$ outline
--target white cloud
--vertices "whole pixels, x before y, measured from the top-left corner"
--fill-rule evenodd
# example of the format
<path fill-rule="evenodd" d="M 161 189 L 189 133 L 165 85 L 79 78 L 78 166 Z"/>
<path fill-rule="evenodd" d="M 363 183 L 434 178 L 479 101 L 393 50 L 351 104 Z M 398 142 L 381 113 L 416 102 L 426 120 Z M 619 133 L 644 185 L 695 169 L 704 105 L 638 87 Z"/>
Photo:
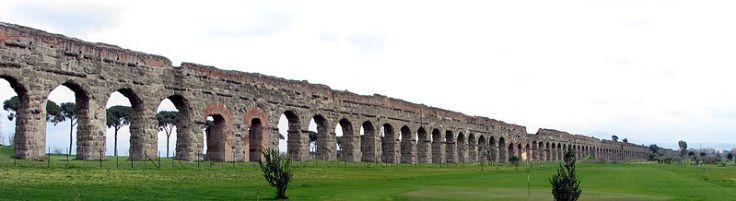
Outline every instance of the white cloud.
<path fill-rule="evenodd" d="M 525 125 L 533 132 L 539 127 L 552 128 L 599 136 L 613 133 L 637 143 L 689 141 L 716 142 L 736 142 L 732 133 L 736 126 L 731 110 L 736 100 L 735 80 L 736 28 L 731 19 L 736 19 L 736 2 L 715 0 L 697 1 L 582 1 L 574 0 L 552 1 L 458 1 L 448 2 L 374 1 L 362 3 L 340 1 L 244 2 L 239 1 L 191 2 L 138 1 L 105 3 L 116 20 L 99 26 L 71 18 L 68 23 L 36 21 L 42 14 L 9 12 L 16 5 L 48 5 L 44 2 L 4 1 L 0 3 L 0 20 L 57 31 L 59 26 L 69 23 L 95 27 L 94 31 L 80 31 L 75 37 L 114 44 L 131 49 L 165 55 L 175 62 L 188 61 L 214 65 L 222 68 L 261 73 L 326 84 L 336 89 L 346 89 L 362 94 L 378 93 L 407 100 Z M 94 8 L 93 3 L 65 2 L 77 9 Z M 59 15 L 68 14 L 70 10 L 58 9 Z"/>
<path fill-rule="evenodd" d="M 116 26 L 119 21 L 119 13 L 122 12 L 123 6 L 107 3 L 101 3 L 98 1 L 77 1 L 73 2 L 61 1 L 26 1 L 24 2 L 18 2 L 11 6 L 7 7 L 7 15 L 10 19 L 33 23 L 61 33 L 75 35 L 84 35 L 96 31 L 101 31 Z"/>

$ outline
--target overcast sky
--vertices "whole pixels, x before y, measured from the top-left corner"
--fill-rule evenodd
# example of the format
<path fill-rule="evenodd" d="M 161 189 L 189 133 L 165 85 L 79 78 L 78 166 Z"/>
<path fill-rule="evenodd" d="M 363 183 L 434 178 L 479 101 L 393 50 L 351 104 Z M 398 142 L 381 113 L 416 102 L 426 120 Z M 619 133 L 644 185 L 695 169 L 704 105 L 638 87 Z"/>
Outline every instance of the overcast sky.
<path fill-rule="evenodd" d="M 30 1 L 2 0 L 0 4 L 0 21 L 24 25 L 91 41 L 113 44 L 126 48 L 166 56 L 177 65 L 183 61 L 212 65 L 220 68 L 259 73 L 329 85 L 332 89 L 347 90 L 361 94 L 379 94 L 526 126 L 528 132 L 533 133 L 539 128 L 550 128 L 607 139 L 614 134 L 638 144 L 659 143 L 672 148 L 680 140 L 709 143 L 736 143 L 736 79 L 736 1 L 623 0 L 577 1 L 562 0 L 484 1 L 368 1 L 359 3 L 343 1 L 305 1 L 231 2 L 207 1 L 206 5 L 181 1 Z M 8 123 L 2 121 L 5 134 Z"/>

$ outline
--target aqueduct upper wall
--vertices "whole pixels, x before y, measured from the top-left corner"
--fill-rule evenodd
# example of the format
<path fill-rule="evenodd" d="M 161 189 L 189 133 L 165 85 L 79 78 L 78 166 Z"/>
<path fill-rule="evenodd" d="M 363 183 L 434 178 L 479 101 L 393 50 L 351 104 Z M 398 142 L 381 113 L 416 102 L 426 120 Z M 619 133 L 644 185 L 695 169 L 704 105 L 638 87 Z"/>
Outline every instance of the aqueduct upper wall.
<path fill-rule="evenodd" d="M 77 149 L 78 159 L 97 159 L 105 152 L 106 104 L 111 93 L 117 91 L 129 98 L 135 113 L 130 127 L 131 137 L 130 158 L 136 160 L 156 156 L 157 126 L 155 115 L 160 101 L 169 98 L 183 114 L 183 121 L 177 126 L 176 159 L 195 160 L 203 157 L 203 148 L 207 146 L 207 158 L 211 160 L 257 160 L 260 147 L 278 148 L 279 138 L 277 125 L 280 117 L 285 114 L 289 120 L 288 143 L 288 154 L 299 161 L 314 158 L 327 160 L 376 161 L 415 163 L 438 163 L 475 162 L 484 160 L 503 161 L 514 155 L 532 160 L 560 160 L 561 150 L 575 149 L 580 157 L 590 156 L 610 160 L 642 159 L 649 152 L 646 147 L 627 143 L 610 141 L 548 129 L 541 129 L 535 134 L 527 134 L 524 126 L 516 125 L 484 117 L 466 115 L 461 113 L 409 102 L 380 95 L 360 95 L 345 91 L 332 90 L 328 86 L 258 74 L 224 70 L 188 62 L 174 67 L 166 57 L 133 51 L 102 43 L 93 43 L 16 25 L 0 23 L 0 75 L 8 81 L 21 98 L 22 106 L 18 113 L 15 142 L 16 157 L 36 159 L 45 156 L 45 105 L 49 93 L 59 85 L 67 86 L 75 92 L 79 115 Z M 318 124 L 316 156 L 310 155 L 308 126 L 312 118 Z M 214 126 L 208 131 L 206 146 L 204 140 L 205 122 L 208 116 L 214 117 Z M 338 124 L 342 127 L 343 137 L 336 137 L 335 129 Z M 365 132 L 364 137 L 360 135 L 361 126 Z"/>

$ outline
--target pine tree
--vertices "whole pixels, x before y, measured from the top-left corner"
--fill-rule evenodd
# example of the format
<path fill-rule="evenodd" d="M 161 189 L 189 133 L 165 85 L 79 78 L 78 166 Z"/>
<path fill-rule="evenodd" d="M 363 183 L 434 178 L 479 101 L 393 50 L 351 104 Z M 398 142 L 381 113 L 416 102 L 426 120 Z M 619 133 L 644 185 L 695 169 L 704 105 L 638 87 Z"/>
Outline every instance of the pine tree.
<path fill-rule="evenodd" d="M 549 180 L 552 185 L 552 193 L 556 201 L 573 201 L 577 200 L 580 196 L 582 192 L 580 188 L 580 181 L 577 179 L 575 167 L 575 163 L 576 163 L 574 150 L 567 150 L 564 156 L 564 166 L 561 164 L 556 174 L 552 176 Z"/>
<path fill-rule="evenodd" d="M 284 154 L 278 152 L 278 150 L 262 148 L 263 152 L 263 160 L 259 161 L 260 166 L 263 172 L 265 178 L 270 185 L 276 188 L 277 192 L 276 199 L 287 199 L 286 192 L 288 185 L 291 180 L 293 176 L 293 172 L 291 168 L 291 159 Z"/>

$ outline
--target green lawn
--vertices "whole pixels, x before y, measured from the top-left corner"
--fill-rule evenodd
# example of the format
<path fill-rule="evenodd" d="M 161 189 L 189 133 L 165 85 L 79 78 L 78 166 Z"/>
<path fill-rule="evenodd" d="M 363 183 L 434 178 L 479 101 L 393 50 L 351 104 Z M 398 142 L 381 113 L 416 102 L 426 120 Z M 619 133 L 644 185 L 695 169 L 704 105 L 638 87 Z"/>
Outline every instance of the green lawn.
<path fill-rule="evenodd" d="M 195 162 L 174 163 L 174 168 L 171 160 L 162 160 L 160 169 L 151 162 L 136 162 L 131 169 L 130 161 L 120 158 L 120 166 L 116 168 L 114 157 L 102 162 L 102 169 L 98 161 L 71 161 L 67 168 L 64 156 L 52 156 L 51 164 L 44 161 L 16 161 L 15 166 L 9 156 L 11 151 L 9 147 L 0 147 L 0 200 L 216 200 L 242 200 L 269 199 L 275 194 L 262 177 L 255 163 L 200 163 L 198 168 Z M 526 167 L 494 166 L 481 166 L 476 164 L 454 165 L 419 165 L 415 166 L 356 163 L 320 163 L 299 164 L 295 169 L 295 177 L 287 194 L 294 200 L 551 200 L 547 178 L 553 174 L 557 164 L 533 164 L 530 173 L 531 189 L 528 188 Z M 663 165 L 644 163 L 618 164 L 603 164 L 581 163 L 577 169 L 582 182 L 583 193 L 580 200 L 736 200 L 736 166 L 720 167 L 713 166 L 695 167 L 683 165 Z"/>

